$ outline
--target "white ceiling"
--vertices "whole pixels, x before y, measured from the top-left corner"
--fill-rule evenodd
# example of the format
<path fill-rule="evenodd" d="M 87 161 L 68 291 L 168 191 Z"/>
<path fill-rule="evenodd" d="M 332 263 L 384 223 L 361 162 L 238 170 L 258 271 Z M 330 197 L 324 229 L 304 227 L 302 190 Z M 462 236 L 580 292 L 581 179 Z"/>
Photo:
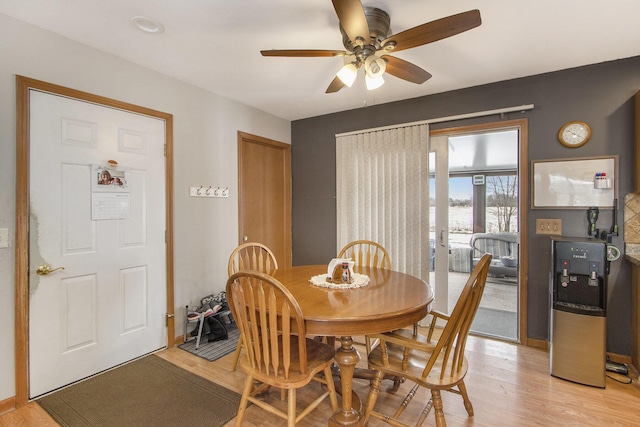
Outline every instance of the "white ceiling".
<path fill-rule="evenodd" d="M 454 174 L 459 173 L 474 173 L 501 170 L 499 171 L 518 170 L 518 147 L 519 135 L 516 129 L 493 132 L 488 132 L 448 137 L 449 153 L 449 172 Z"/>
<path fill-rule="evenodd" d="M 434 76 L 420 86 L 386 75 L 386 85 L 374 91 L 366 92 L 361 76 L 352 88 L 345 88 L 335 94 L 325 94 L 325 90 L 342 64 L 341 58 L 284 58 L 262 57 L 258 51 L 265 49 L 343 49 L 337 18 L 331 0 L 0 0 L 0 12 L 234 100 L 289 120 L 293 120 L 563 69 L 640 55 L 640 0 L 364 0 L 365 5 L 378 7 L 390 13 L 392 34 L 430 21 L 472 9 L 479 9 L 483 20 L 480 27 L 441 41 L 396 53 L 397 57 L 412 62 Z M 165 32 L 161 34 L 147 34 L 136 29 L 129 20 L 137 14 L 153 18 L 164 24 Z"/>

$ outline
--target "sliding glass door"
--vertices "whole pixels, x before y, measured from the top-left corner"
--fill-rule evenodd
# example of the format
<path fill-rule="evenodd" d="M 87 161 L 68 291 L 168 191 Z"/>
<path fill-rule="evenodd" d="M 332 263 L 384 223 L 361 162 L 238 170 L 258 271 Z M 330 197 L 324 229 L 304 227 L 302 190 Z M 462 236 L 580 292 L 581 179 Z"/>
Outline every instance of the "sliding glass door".
<path fill-rule="evenodd" d="M 448 148 L 448 136 L 439 136 L 430 138 L 429 156 L 430 180 L 430 213 L 429 217 L 430 225 L 430 246 L 431 250 L 430 279 L 430 285 L 434 288 L 435 298 L 433 308 L 442 312 L 449 313 L 449 287 L 448 283 L 449 277 L 448 271 L 449 243 L 449 206 L 448 199 L 449 195 Z"/>
<path fill-rule="evenodd" d="M 515 341 L 519 339 L 519 227 L 518 195 L 519 181 L 519 130 L 515 128 L 484 129 L 474 132 L 462 128 L 458 131 L 452 128 L 447 133 L 431 135 L 430 143 L 430 239 L 433 255 L 430 283 L 434 288 L 436 299 L 433 308 L 450 313 L 474 265 L 474 258 L 479 258 L 483 252 L 493 253 L 493 260 L 484 295 L 472 329 L 475 333 Z"/>

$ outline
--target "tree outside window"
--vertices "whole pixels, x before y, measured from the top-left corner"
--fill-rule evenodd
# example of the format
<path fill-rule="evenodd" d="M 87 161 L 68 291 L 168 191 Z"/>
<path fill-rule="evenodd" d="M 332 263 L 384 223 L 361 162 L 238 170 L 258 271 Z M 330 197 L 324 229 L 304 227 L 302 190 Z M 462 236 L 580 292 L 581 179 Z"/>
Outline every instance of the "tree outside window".
<path fill-rule="evenodd" d="M 517 190 L 518 188 L 516 175 L 502 175 L 498 176 L 487 176 L 486 180 L 487 190 L 487 210 L 497 217 L 498 232 L 517 232 L 517 223 L 512 224 L 512 220 L 517 221 Z"/>

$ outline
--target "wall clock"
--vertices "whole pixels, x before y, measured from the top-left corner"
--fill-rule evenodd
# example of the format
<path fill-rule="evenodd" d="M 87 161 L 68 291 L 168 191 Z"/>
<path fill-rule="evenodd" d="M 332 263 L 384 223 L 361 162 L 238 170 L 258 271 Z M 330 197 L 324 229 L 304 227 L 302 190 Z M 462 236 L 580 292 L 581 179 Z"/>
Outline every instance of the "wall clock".
<path fill-rule="evenodd" d="M 558 138 L 560 143 L 565 146 L 571 148 L 577 148 L 587 143 L 591 136 L 591 129 L 587 123 L 580 121 L 570 121 L 563 125 L 558 132 Z"/>

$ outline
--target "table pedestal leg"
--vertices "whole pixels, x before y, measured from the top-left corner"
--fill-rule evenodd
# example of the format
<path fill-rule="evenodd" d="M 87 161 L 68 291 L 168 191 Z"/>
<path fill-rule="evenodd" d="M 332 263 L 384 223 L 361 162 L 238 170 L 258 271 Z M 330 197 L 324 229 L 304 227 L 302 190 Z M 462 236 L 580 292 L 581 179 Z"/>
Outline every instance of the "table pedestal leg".
<path fill-rule="evenodd" d="M 331 417 L 329 421 L 329 426 L 333 427 L 352 426 L 358 426 L 362 425 L 363 419 L 363 414 L 353 407 L 360 408 L 361 404 L 359 399 L 352 391 L 352 380 L 355 367 L 360 360 L 360 355 L 353 346 L 353 340 L 351 337 L 343 336 L 340 338 L 341 346 L 336 352 L 335 359 L 340 369 L 340 374 L 342 390 L 341 394 L 342 402 L 342 408 Z M 354 402 L 354 398 L 359 401 Z"/>

